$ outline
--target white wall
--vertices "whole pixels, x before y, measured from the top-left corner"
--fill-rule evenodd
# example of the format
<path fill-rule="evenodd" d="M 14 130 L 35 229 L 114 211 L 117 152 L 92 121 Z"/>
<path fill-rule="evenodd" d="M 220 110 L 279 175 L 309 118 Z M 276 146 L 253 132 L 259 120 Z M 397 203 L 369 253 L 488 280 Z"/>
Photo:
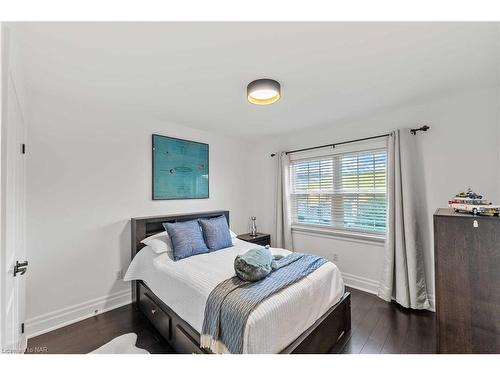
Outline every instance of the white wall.
<path fill-rule="evenodd" d="M 125 271 L 130 260 L 130 217 L 225 209 L 230 210 L 231 226 L 236 233 L 247 231 L 250 205 L 246 169 L 250 147 L 248 143 L 185 127 L 134 113 L 111 113 L 43 95 L 33 95 L 30 108 L 31 118 L 28 135 L 27 152 L 28 187 L 27 192 L 27 240 L 30 269 L 27 275 L 28 288 L 27 303 L 27 331 L 32 335 L 93 313 L 96 308 L 100 311 L 131 301 L 129 283 L 116 280 L 116 272 L 121 269 Z M 151 197 L 151 133 L 159 134 L 210 143 L 210 199 L 196 200 L 153 201 Z"/>
<path fill-rule="evenodd" d="M 254 190 L 258 198 L 250 214 L 257 216 L 260 229 L 264 231 L 272 231 L 274 217 L 272 208 L 274 204 L 274 159 L 269 157 L 270 152 L 294 149 L 381 134 L 396 128 L 413 127 L 428 124 L 432 130 L 417 135 L 418 146 L 422 156 L 426 201 L 421 203 L 425 206 L 428 232 L 425 244 L 425 265 L 427 282 L 430 294 L 434 294 L 432 215 L 436 208 L 447 206 L 447 199 L 470 185 L 475 191 L 483 193 L 490 200 L 500 202 L 498 149 L 499 145 L 499 100 L 498 87 L 475 90 L 439 98 L 430 98 L 425 102 L 393 110 L 382 111 L 343 123 L 339 123 L 285 136 L 273 137 L 261 142 L 255 152 L 254 168 L 255 180 Z M 301 234 L 294 234 L 295 246 L 297 250 L 316 252 L 331 259 L 334 253 L 338 253 L 338 264 L 349 284 L 374 291 L 379 280 L 382 266 L 383 244 L 364 242 L 354 243 L 350 240 Z"/>

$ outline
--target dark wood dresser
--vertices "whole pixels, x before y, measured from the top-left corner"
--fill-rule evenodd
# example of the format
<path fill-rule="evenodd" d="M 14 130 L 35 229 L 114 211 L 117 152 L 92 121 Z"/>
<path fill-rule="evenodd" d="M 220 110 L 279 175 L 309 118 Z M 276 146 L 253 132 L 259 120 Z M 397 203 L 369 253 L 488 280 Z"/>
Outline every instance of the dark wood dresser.
<path fill-rule="evenodd" d="M 438 209 L 434 215 L 435 284 L 436 289 L 437 345 L 439 353 L 500 353 L 500 218 L 456 213 L 451 209 Z"/>

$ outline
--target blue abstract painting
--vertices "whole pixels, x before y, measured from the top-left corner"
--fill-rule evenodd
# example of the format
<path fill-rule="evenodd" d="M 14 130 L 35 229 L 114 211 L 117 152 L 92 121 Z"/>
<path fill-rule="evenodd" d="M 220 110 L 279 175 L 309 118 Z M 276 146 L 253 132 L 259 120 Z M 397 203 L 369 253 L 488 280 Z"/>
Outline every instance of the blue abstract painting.
<path fill-rule="evenodd" d="M 153 183 L 153 200 L 178 199 L 197 199 L 209 197 L 209 145 L 206 144 L 153 134 L 152 143 Z"/>

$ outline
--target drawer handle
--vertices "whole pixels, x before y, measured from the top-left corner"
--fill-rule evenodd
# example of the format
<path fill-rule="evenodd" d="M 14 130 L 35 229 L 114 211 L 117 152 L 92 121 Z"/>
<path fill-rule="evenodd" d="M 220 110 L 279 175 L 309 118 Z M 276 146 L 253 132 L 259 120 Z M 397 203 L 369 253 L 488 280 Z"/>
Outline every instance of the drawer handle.
<path fill-rule="evenodd" d="M 152 309 L 151 312 L 153 315 L 158 311 L 156 309 Z"/>

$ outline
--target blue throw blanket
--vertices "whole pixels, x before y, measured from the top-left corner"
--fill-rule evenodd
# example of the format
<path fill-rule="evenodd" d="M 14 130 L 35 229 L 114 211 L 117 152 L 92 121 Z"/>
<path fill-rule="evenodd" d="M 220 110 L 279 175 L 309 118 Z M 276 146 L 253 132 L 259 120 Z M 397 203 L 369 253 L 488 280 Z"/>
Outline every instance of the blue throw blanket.
<path fill-rule="evenodd" d="M 249 315 L 263 300 L 284 288 L 300 280 L 317 269 L 328 261 L 322 257 L 297 253 L 293 253 L 274 262 L 272 272 L 265 278 L 256 282 L 245 281 L 235 276 L 220 283 L 209 295 L 205 309 L 203 326 L 201 336 L 201 347 L 208 348 L 217 353 L 229 352 L 234 353 L 243 353 L 243 335 Z"/>

